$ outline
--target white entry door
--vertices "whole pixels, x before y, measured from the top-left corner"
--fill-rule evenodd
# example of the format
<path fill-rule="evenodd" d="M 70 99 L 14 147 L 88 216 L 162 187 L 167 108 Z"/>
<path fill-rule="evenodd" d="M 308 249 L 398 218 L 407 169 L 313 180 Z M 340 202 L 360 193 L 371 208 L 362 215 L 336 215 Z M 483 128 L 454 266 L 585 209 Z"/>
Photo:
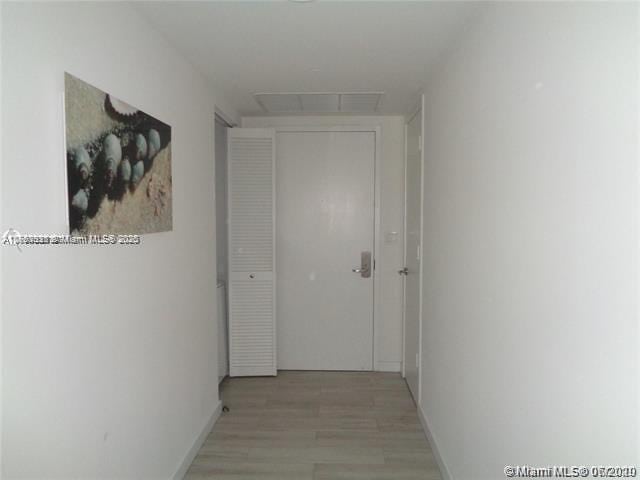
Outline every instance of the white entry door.
<path fill-rule="evenodd" d="M 374 207 L 375 131 L 281 131 L 276 134 L 276 195 L 277 307 L 277 322 L 278 368 L 304 370 L 373 370 L 373 295 Z M 371 258 L 370 272 L 366 272 L 367 251 Z"/>
<path fill-rule="evenodd" d="M 419 402 L 420 320 L 420 293 L 421 288 L 420 275 L 422 231 L 421 219 L 422 215 L 422 173 L 421 136 L 422 132 L 421 111 L 418 111 L 406 126 L 406 155 L 405 188 L 406 201 L 405 208 L 405 272 L 404 339 L 404 375 L 415 401 Z"/>

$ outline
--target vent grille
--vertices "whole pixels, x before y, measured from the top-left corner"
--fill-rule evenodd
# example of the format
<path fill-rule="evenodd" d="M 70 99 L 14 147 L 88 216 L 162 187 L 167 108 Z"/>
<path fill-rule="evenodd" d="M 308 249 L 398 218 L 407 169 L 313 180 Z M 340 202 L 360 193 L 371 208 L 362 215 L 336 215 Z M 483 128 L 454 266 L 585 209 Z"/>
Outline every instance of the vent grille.
<path fill-rule="evenodd" d="M 384 92 L 354 92 L 350 93 L 255 93 L 254 97 L 263 110 L 267 113 L 377 113 L 380 105 Z"/>

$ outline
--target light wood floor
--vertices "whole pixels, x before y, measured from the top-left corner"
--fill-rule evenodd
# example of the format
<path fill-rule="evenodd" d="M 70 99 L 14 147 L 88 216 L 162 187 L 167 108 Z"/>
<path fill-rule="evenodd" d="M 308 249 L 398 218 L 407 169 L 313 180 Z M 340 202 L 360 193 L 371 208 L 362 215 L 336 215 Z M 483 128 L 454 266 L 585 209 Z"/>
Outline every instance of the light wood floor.
<path fill-rule="evenodd" d="M 223 381 L 221 392 L 222 402 L 231 410 L 223 413 L 188 471 L 187 479 L 335 480 L 342 479 L 383 480 L 441 480 L 433 455 L 426 441 L 411 397 L 404 381 L 399 374 L 365 372 L 306 372 L 280 371 L 277 377 L 234 378 Z"/>

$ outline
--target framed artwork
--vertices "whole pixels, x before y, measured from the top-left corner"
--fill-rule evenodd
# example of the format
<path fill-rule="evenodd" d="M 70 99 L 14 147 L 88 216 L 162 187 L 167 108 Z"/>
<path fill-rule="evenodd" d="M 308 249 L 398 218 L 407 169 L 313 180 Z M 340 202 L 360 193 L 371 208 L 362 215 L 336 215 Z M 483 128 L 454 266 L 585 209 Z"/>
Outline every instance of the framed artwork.
<path fill-rule="evenodd" d="M 171 127 L 163 122 L 97 88 L 65 72 L 65 130 L 69 219 L 69 228 L 71 234 L 140 234 L 172 230 L 172 206 Z"/>

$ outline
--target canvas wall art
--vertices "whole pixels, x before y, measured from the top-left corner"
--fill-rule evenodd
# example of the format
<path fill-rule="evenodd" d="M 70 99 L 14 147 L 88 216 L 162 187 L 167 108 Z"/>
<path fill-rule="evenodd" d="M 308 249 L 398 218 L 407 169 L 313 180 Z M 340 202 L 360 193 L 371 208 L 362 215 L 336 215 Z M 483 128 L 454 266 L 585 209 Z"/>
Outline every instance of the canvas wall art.
<path fill-rule="evenodd" d="M 95 87 L 67 73 L 65 77 L 65 121 L 68 197 L 70 234 L 140 234 L 172 230 L 171 127 L 163 122 Z"/>

